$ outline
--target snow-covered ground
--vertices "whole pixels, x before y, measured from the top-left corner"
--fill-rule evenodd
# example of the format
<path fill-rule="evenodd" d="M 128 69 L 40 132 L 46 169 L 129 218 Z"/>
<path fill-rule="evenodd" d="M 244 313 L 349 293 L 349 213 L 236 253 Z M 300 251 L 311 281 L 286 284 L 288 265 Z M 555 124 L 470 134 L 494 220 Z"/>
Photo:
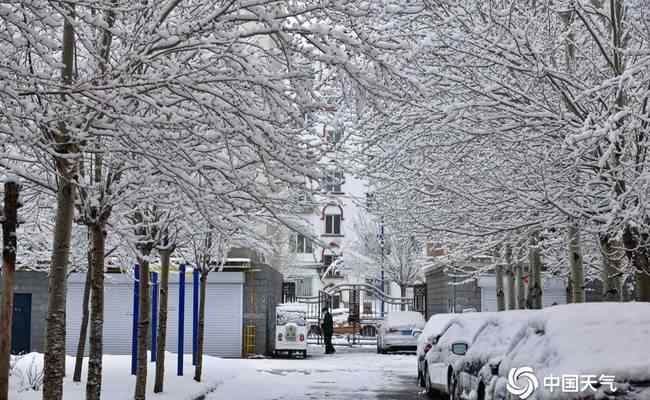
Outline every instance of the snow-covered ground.
<path fill-rule="evenodd" d="M 324 355 L 321 346 L 310 346 L 309 359 L 220 359 L 206 356 L 204 367 L 204 382 L 199 383 L 192 381 L 193 369 L 190 356 L 185 358 L 185 377 L 176 377 L 176 358 L 174 354 L 167 354 L 165 392 L 157 395 L 152 394 L 154 365 L 150 363 L 147 398 L 159 400 L 192 400 L 208 392 L 206 400 L 236 399 L 241 400 L 292 400 L 319 399 L 344 400 L 383 399 L 398 400 L 419 398 L 419 389 L 416 384 L 416 364 L 414 355 L 377 355 L 374 348 L 351 348 L 339 347 L 335 355 Z M 130 356 L 105 356 L 102 392 L 105 399 L 132 399 L 135 379 L 130 373 Z M 10 380 L 11 391 L 9 396 L 13 400 L 41 400 L 41 391 L 26 390 L 21 373 L 15 373 Z M 64 394 L 65 400 L 81 400 L 85 398 L 85 383 L 77 384 L 72 382 L 73 358 L 68 358 Z M 38 370 L 42 363 L 42 355 L 33 353 L 22 358 L 14 371 L 28 371 L 32 365 Z"/>
<path fill-rule="evenodd" d="M 204 382 L 198 383 L 192 379 L 194 370 L 191 363 L 191 356 L 185 356 L 184 361 L 184 376 L 180 377 L 176 375 L 176 365 L 177 359 L 175 354 L 167 353 L 165 365 L 166 369 L 165 392 L 154 396 L 153 390 L 155 363 L 150 363 L 148 369 L 148 392 L 147 396 L 159 400 L 192 400 L 208 392 L 224 382 L 232 379 L 240 372 L 238 368 L 231 368 L 243 360 L 227 360 L 211 357 L 204 357 Z M 134 397 L 135 377 L 130 374 L 131 356 L 114 356 L 104 355 L 103 371 L 102 397 L 108 400 L 127 399 Z M 43 358 L 42 354 L 32 353 L 18 359 L 10 379 L 10 389 L 9 398 L 13 400 L 42 400 L 42 392 L 29 387 L 38 380 L 38 375 L 42 367 Z M 85 400 L 85 381 L 87 364 L 84 364 L 81 384 L 72 381 L 74 366 L 74 357 L 66 357 L 66 377 L 64 383 L 64 399 L 69 400 Z"/>
<path fill-rule="evenodd" d="M 312 399 L 349 400 L 347 399 L 361 400 L 368 399 L 413 400 L 421 396 L 416 383 L 416 360 L 414 355 L 400 354 L 378 355 L 374 348 L 352 348 L 338 347 L 335 355 L 324 355 L 321 347 L 311 346 L 310 357 L 305 360 L 275 359 L 251 360 L 231 360 L 234 365 L 246 366 L 236 378 L 226 381 L 207 396 L 207 400 L 237 399 L 242 400 L 303 400 Z"/>

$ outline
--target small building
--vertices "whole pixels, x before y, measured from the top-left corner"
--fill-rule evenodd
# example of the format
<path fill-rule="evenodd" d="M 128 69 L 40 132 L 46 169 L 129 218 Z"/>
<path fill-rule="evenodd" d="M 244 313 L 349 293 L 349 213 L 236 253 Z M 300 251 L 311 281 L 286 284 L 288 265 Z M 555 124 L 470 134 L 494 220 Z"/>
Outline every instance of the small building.
<path fill-rule="evenodd" d="M 466 310 L 483 311 L 497 311 L 496 277 L 489 267 L 489 259 L 470 259 L 463 265 L 456 265 L 455 268 L 470 271 L 475 271 L 482 268 L 487 271 L 474 277 L 460 273 L 451 273 L 449 268 L 443 263 L 437 263 L 426 269 L 425 274 L 427 293 L 427 318 L 436 313 L 462 312 Z M 567 299 L 565 281 L 559 278 L 549 277 L 543 277 L 542 302 L 544 307 L 550 306 L 554 304 L 565 304 Z M 504 291 L 508 290 L 504 280 Z M 508 298 L 507 291 L 504 298 Z"/>
<path fill-rule="evenodd" d="M 272 354 L 274 342 L 273 338 L 275 326 L 275 306 L 281 301 L 282 277 L 280 273 L 257 259 L 250 257 L 229 258 L 224 271 L 209 273 L 207 286 L 204 353 L 213 356 L 238 358 L 250 354 Z M 26 271 L 17 271 L 15 277 L 15 292 L 12 331 L 12 353 L 44 352 L 48 295 L 48 277 L 46 272 Z M 132 341 L 134 292 L 134 277 L 127 273 L 107 273 L 105 277 L 104 326 L 104 354 L 130 354 Z M 70 355 L 76 354 L 81 322 L 85 273 L 71 273 L 67 283 L 66 328 L 66 352 Z M 167 334 L 166 351 L 177 352 L 180 275 L 174 266 L 169 278 Z M 184 321 L 184 353 L 191 355 L 193 342 L 194 285 L 192 270 L 187 270 L 185 278 Z"/>
<path fill-rule="evenodd" d="M 48 295 L 48 276 L 47 272 L 27 271 L 16 271 L 14 278 L 14 306 L 12 324 L 12 333 L 11 354 L 19 354 L 33 352 L 44 352 Z"/>

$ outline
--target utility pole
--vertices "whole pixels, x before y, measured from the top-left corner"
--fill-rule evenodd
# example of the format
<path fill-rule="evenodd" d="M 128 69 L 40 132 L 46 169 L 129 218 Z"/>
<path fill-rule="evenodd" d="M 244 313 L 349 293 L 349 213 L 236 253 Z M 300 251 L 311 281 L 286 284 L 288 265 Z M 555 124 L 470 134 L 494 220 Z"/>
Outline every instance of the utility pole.
<path fill-rule="evenodd" d="M 8 385 L 11 345 L 12 323 L 14 288 L 14 276 L 16 261 L 17 240 L 16 233 L 16 229 L 18 225 L 17 210 L 20 205 L 18 200 L 19 194 L 19 190 L 18 183 L 12 180 L 7 180 L 4 184 L 4 209 L 0 214 L 0 220 L 3 230 L 2 269 L 2 291 L 0 311 L 0 354 L 2 355 L 0 359 L 0 400 L 8 400 Z"/>
<path fill-rule="evenodd" d="M 384 265 L 384 249 L 385 245 L 384 230 L 384 219 L 382 215 L 380 223 L 380 233 L 379 233 L 381 253 L 381 289 L 382 293 L 381 306 L 381 316 L 383 320 L 385 313 L 385 288 Z"/>

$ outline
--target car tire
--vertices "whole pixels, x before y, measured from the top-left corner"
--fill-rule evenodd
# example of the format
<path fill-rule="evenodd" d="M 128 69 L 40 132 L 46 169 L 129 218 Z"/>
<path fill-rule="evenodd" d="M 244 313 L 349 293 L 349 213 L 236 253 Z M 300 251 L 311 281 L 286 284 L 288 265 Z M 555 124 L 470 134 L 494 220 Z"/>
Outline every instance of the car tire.
<path fill-rule="evenodd" d="M 453 372 L 450 376 L 448 385 L 449 393 L 449 399 L 452 400 L 460 400 L 461 398 L 461 390 L 460 385 L 459 385 L 455 374 Z"/>
<path fill-rule="evenodd" d="M 484 400 L 485 398 L 485 386 L 482 381 L 481 383 L 480 381 L 477 391 L 477 400 Z"/>
<path fill-rule="evenodd" d="M 422 372 L 418 366 L 418 383 L 419 387 L 423 388 L 425 387 L 425 383 L 424 378 Z"/>
<path fill-rule="evenodd" d="M 436 394 L 434 390 L 431 385 L 430 377 L 428 369 L 428 367 L 425 372 L 425 387 L 426 395 L 431 399 L 435 398 Z"/>

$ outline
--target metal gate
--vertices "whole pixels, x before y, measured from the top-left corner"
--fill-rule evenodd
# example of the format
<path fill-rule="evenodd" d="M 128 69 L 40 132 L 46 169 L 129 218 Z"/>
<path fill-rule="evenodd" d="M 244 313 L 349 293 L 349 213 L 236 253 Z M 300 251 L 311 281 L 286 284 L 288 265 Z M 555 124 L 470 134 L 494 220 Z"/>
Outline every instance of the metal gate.
<path fill-rule="evenodd" d="M 330 309 L 335 321 L 334 335 L 345 336 L 353 344 L 359 343 L 363 338 L 376 336 L 377 327 L 389 313 L 397 311 L 419 311 L 426 317 L 426 285 L 415 286 L 413 292 L 413 297 L 392 297 L 385 294 L 380 288 L 370 284 L 347 284 L 343 283 L 320 290 L 317 296 L 307 297 L 297 296 L 295 301 L 307 305 L 307 318 L 311 325 L 310 332 L 310 337 L 320 342 L 320 325 L 322 321 L 322 309 L 326 307 Z M 336 297 L 338 308 L 333 308 Z"/>

